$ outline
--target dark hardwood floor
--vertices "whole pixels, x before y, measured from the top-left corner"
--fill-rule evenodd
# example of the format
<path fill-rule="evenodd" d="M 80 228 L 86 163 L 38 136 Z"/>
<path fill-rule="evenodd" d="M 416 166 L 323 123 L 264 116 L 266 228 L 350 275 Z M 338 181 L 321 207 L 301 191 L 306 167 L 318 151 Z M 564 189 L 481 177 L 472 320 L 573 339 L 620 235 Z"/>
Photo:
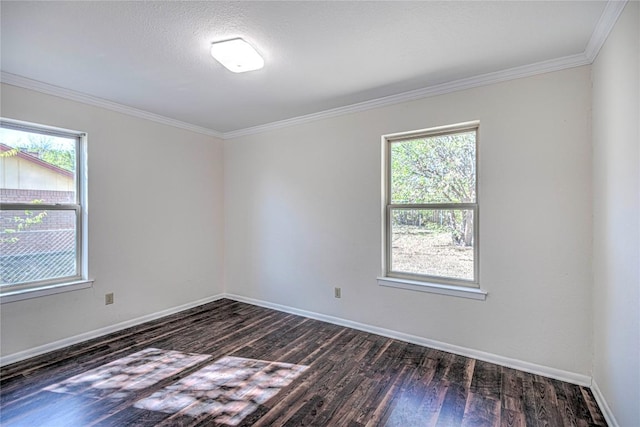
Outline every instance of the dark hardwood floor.
<path fill-rule="evenodd" d="M 4 367 L 1 371 L 0 418 L 2 426 L 252 426 L 541 426 L 602 426 L 606 424 L 590 390 L 583 387 L 444 352 L 310 319 L 229 300 L 220 300 L 148 323 Z"/>

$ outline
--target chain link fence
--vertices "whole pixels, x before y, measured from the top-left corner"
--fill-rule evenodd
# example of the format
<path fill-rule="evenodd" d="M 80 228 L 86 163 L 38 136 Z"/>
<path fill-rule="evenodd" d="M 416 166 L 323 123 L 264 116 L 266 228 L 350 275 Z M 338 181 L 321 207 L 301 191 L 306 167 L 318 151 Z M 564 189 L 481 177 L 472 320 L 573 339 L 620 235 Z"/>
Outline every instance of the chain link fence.
<path fill-rule="evenodd" d="M 54 230 L 42 230 L 15 232 L 0 232 L 0 285 L 12 284 L 36 281 L 76 275 L 77 270 L 76 259 L 76 238 L 74 229 L 58 229 Z"/>

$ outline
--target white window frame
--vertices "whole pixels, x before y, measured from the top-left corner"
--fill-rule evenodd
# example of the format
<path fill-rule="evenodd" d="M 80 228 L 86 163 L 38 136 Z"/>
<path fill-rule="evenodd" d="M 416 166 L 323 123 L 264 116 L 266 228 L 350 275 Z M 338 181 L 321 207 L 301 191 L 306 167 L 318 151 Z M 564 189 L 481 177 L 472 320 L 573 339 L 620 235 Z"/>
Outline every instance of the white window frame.
<path fill-rule="evenodd" d="M 382 256 L 382 276 L 377 278 L 380 285 L 468 298 L 484 300 L 487 294 L 484 290 L 480 289 L 479 276 L 479 213 L 478 174 L 479 120 L 457 124 L 413 131 L 382 135 L 382 239 L 383 243 Z M 391 190 L 391 143 L 421 138 L 460 133 L 474 131 L 476 135 L 475 142 L 475 193 L 476 197 L 474 203 L 433 203 L 411 204 L 393 204 Z M 391 211 L 399 209 L 421 209 L 430 210 L 465 209 L 473 211 L 474 267 L 474 280 L 469 280 L 449 277 L 418 274 L 395 271 L 391 269 L 392 244 Z"/>
<path fill-rule="evenodd" d="M 5 118 L 0 118 L 0 127 L 5 128 L 53 136 L 76 139 L 75 192 L 76 198 L 75 203 L 59 204 L 40 203 L 36 205 L 27 203 L 16 203 L 0 201 L 0 210 L 28 210 L 36 208 L 38 210 L 57 210 L 74 211 L 76 218 L 76 275 L 44 280 L 0 286 L 0 302 L 5 303 L 92 287 L 93 281 L 88 278 L 88 240 L 87 236 L 88 220 L 87 195 L 87 133 Z"/>

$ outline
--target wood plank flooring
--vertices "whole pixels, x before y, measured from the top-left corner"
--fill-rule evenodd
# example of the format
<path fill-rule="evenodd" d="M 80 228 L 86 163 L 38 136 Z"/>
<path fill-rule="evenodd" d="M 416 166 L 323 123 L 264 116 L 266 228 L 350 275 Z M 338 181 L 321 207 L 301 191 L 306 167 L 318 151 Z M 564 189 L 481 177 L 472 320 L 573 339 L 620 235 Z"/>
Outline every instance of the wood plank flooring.
<path fill-rule="evenodd" d="M 2 426 L 226 426 L 441 426 L 445 427 L 462 426 L 606 426 L 605 421 L 590 390 L 583 387 L 432 349 L 314 320 L 229 300 L 221 300 L 96 339 L 3 367 L 0 372 L 0 422 Z"/>

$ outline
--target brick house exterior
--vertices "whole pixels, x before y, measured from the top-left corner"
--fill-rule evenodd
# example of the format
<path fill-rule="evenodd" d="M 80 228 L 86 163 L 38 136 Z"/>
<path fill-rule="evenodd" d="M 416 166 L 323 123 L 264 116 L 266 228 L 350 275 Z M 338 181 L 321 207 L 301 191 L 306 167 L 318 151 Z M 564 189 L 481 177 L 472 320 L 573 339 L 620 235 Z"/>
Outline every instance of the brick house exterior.
<path fill-rule="evenodd" d="M 37 211 L 37 205 L 31 210 L 5 210 L 0 212 L 0 261 L 2 274 L 0 283 L 12 283 L 32 280 L 37 277 L 43 263 L 47 265 L 48 271 L 75 269 L 75 215 L 73 211 L 47 211 L 39 222 L 26 225 L 25 221 L 37 217 L 42 211 Z M 12 147 L 0 143 L 0 152 L 11 154 L 0 157 L 0 198 L 1 202 L 22 203 L 33 203 L 38 201 L 49 204 L 75 203 L 75 188 L 74 173 L 44 161 L 32 154 L 20 151 L 14 152 Z"/>

